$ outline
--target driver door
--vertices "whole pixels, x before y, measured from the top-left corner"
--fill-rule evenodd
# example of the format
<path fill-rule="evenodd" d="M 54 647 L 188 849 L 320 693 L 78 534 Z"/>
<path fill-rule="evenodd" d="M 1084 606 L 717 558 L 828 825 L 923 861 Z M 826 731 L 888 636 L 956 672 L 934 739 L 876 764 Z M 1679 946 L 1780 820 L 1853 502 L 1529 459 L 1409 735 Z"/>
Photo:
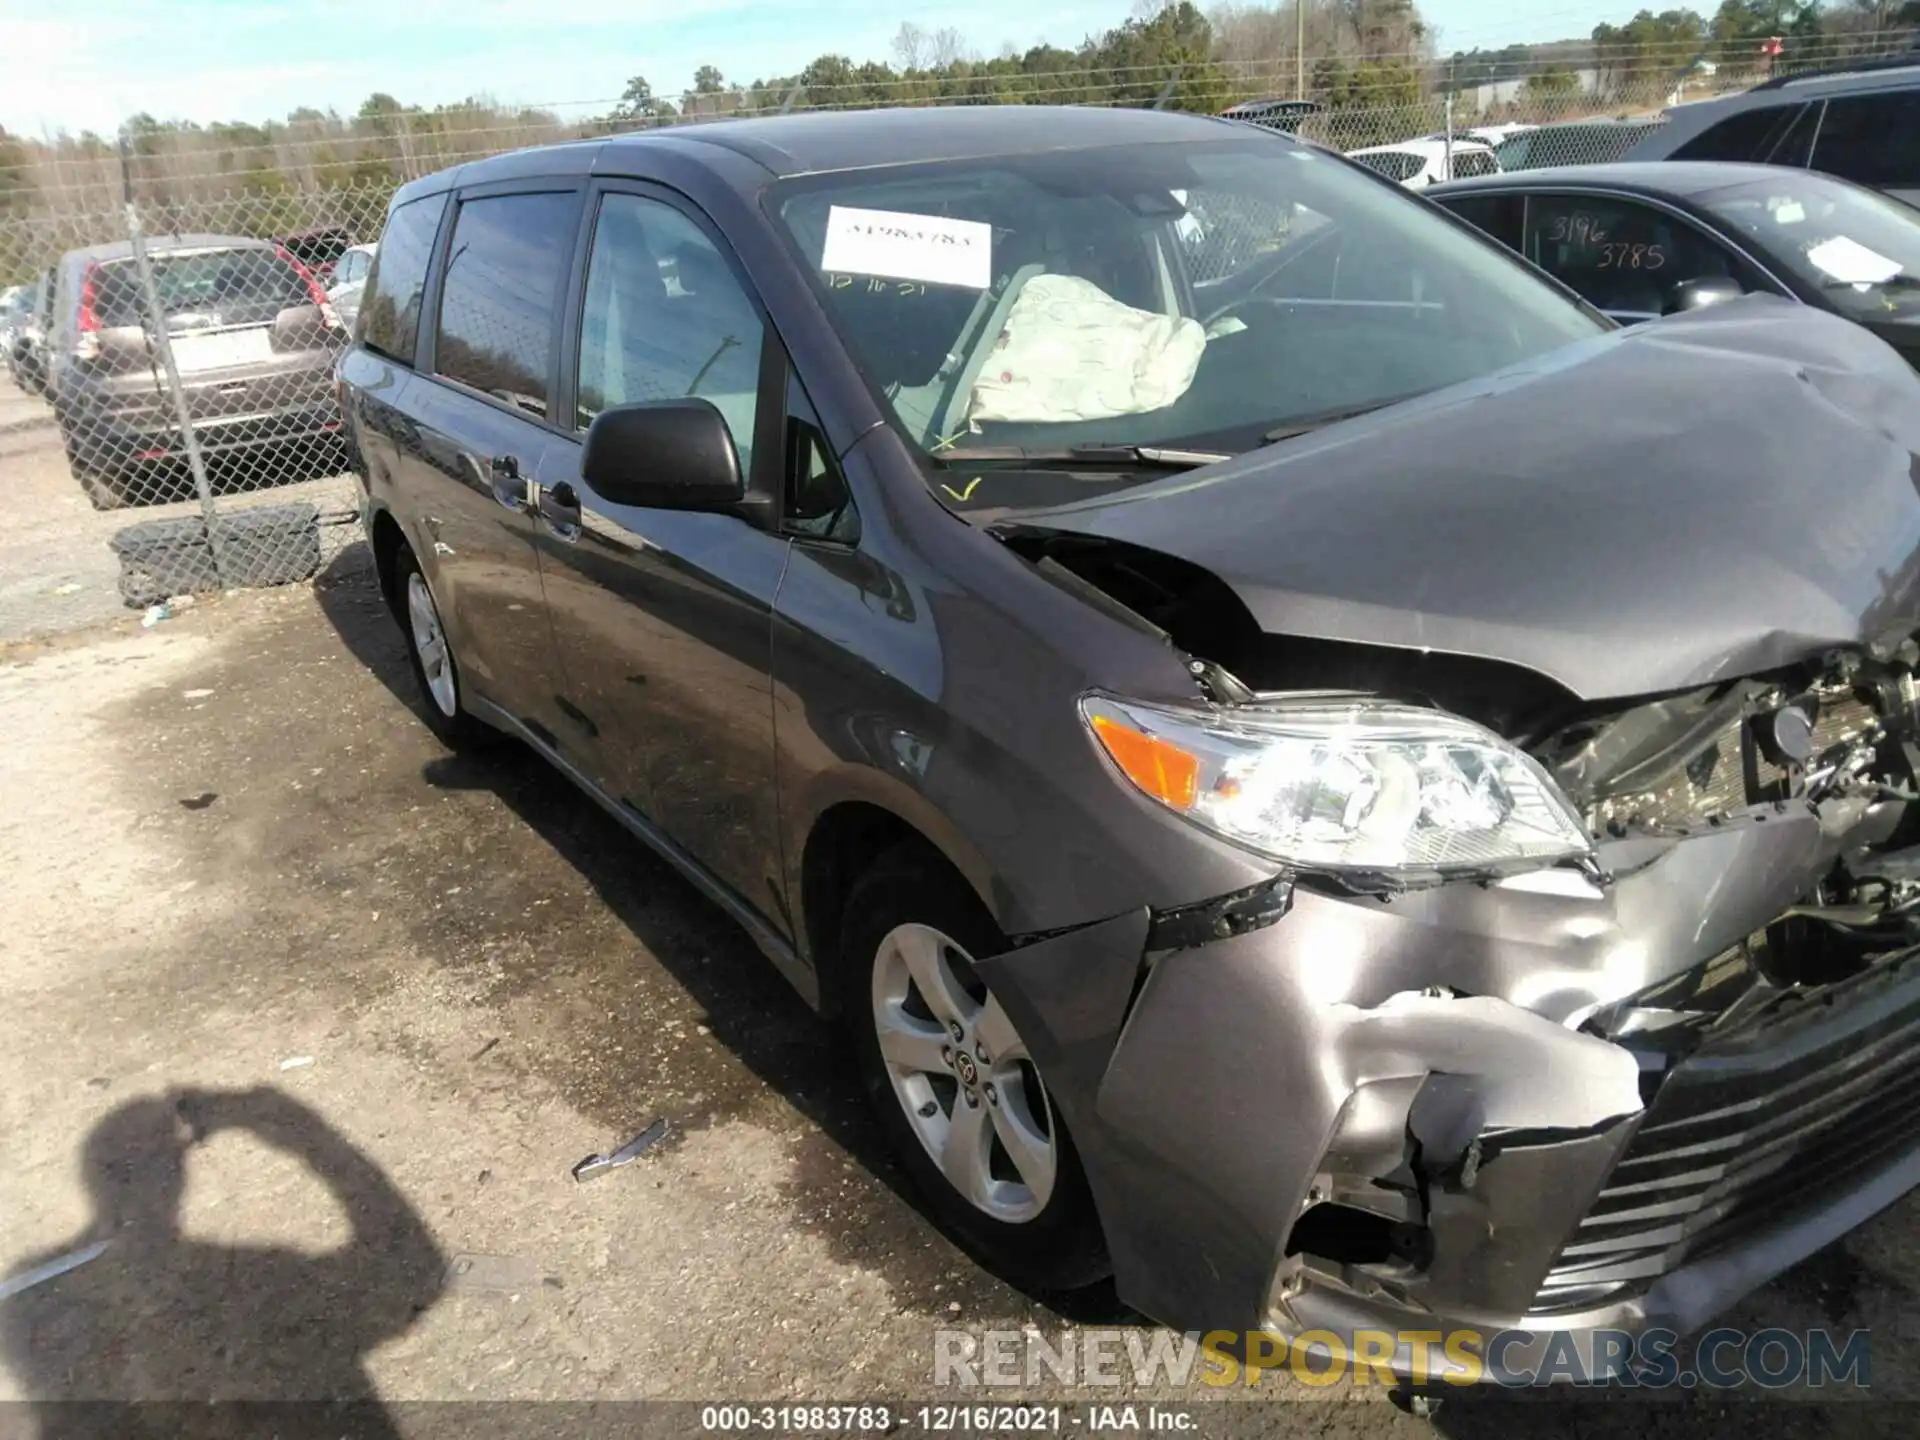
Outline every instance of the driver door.
<path fill-rule="evenodd" d="M 657 829 L 735 894 L 765 913 L 779 914 L 771 673 L 772 604 L 787 561 L 788 541 L 735 515 L 654 509 L 614 503 L 597 494 L 579 473 L 584 433 L 600 410 L 626 402 L 691 397 L 707 399 L 722 413 L 749 483 L 772 486 L 780 463 L 781 397 L 766 398 L 767 375 L 785 372 L 750 283 L 716 230 L 668 192 L 609 186 L 596 195 L 576 340 L 571 433 L 550 445 L 541 463 L 535 537 L 561 671 L 559 700 L 571 742 L 604 792 Z"/>

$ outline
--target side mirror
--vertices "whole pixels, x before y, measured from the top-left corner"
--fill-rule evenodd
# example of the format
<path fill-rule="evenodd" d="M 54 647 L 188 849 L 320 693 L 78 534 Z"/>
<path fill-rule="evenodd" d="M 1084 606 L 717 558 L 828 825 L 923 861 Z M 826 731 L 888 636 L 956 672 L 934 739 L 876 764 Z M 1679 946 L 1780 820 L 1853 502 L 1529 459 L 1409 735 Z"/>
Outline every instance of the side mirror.
<path fill-rule="evenodd" d="M 614 504 L 688 511 L 730 511 L 745 499 L 745 487 L 732 437 L 718 409 L 706 399 L 688 398 L 627 404 L 603 411 L 589 426 L 581 464 L 582 479 L 600 496 Z"/>
<path fill-rule="evenodd" d="M 1731 277 L 1709 276 L 1680 281 L 1670 290 L 1665 313 L 1672 314 L 1702 309 L 1713 305 L 1740 298 L 1745 294 L 1743 287 Z"/>

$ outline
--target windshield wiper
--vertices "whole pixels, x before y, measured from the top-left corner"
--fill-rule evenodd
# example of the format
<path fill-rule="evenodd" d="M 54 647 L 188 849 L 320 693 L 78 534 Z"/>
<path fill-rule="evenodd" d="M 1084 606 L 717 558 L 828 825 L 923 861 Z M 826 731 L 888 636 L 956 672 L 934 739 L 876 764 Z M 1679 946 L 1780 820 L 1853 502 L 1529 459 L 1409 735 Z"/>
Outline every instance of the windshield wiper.
<path fill-rule="evenodd" d="M 1262 437 L 1263 443 L 1272 443 L 1308 434 L 1344 421 L 1361 417 L 1428 393 L 1426 390 L 1416 390 L 1370 402 L 1363 405 L 1307 414 L 1267 431 Z"/>
<path fill-rule="evenodd" d="M 1100 465 L 1143 466 L 1173 470 L 1200 468 L 1234 458 L 1233 453 L 1173 447 L 1094 443 L 1058 448 L 1032 448 L 1013 446 L 994 446 L 948 449 L 933 457 L 943 462 L 970 463 L 1000 462 L 1041 466 Z"/>

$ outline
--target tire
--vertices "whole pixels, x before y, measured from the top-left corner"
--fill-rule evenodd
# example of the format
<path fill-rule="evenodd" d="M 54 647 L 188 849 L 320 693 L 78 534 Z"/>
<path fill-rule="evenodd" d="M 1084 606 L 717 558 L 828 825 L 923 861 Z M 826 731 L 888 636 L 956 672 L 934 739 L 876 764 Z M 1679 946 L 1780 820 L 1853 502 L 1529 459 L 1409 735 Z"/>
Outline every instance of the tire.
<path fill-rule="evenodd" d="M 405 641 L 410 665 L 422 702 L 422 716 L 430 730 L 449 748 L 457 750 L 477 748 L 499 740 L 501 733 L 471 715 L 462 705 L 463 690 L 456 661 L 440 617 L 438 605 L 411 549 L 403 545 L 395 557 L 393 609 Z"/>
<path fill-rule="evenodd" d="M 81 486 L 95 511 L 117 510 L 129 505 L 129 500 L 120 477 L 109 466 L 103 465 L 84 440 L 75 434 L 65 419 L 59 420 L 63 445 L 71 473 Z"/>
<path fill-rule="evenodd" d="M 978 899 L 947 866 L 916 845 L 887 852 L 855 885 L 844 909 L 839 967 L 844 1020 L 853 1033 L 861 1080 L 887 1140 L 940 1222 L 993 1271 L 1019 1287 L 1062 1292 L 1096 1283 L 1111 1274 L 1111 1264 L 1078 1153 L 1014 1027 L 979 979 L 967 957 L 999 953 L 1007 943 Z M 960 1023 L 962 1044 L 940 1023 Z"/>

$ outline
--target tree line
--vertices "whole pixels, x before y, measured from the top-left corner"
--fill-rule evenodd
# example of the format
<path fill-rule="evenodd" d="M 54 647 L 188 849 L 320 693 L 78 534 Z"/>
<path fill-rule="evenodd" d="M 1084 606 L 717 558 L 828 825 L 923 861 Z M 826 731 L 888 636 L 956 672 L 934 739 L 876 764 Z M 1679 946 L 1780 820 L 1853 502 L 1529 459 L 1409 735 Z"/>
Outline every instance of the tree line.
<path fill-rule="evenodd" d="M 234 226 L 258 234 L 329 223 L 365 230 L 397 183 L 452 163 L 529 144 L 609 134 L 638 127 L 795 110 L 934 103 L 1151 104 L 1212 113 L 1239 99 L 1307 93 L 1350 119 L 1330 132 L 1348 147 L 1437 125 L 1443 97 L 1494 81 L 1522 79 L 1531 97 L 1622 92 L 1629 81 L 1666 85 L 1706 60 L 1752 65 L 1762 39 L 1786 37 L 1784 62 L 1845 53 L 1851 37 L 1885 48 L 1892 28 L 1920 26 L 1920 0 L 1725 0 L 1710 17 L 1688 9 L 1640 13 L 1623 25 L 1599 25 L 1587 38 L 1440 55 L 1435 34 L 1414 0 L 1228 0 L 1204 12 L 1190 0 L 1136 0 L 1126 19 L 1072 47 L 1042 45 L 983 57 L 958 31 L 901 24 L 884 59 L 823 54 L 795 73 L 736 82 L 717 63 L 700 66 L 686 91 L 664 95 L 638 74 L 606 109 L 567 118 L 554 109 L 504 105 L 484 95 L 428 108 L 377 92 L 350 114 L 301 106 L 280 119 L 203 124 L 135 114 L 117 135 L 0 136 L 0 220 L 31 215 L 107 216 L 124 188 L 201 229 Z M 342 196 L 364 197 L 348 215 Z"/>

